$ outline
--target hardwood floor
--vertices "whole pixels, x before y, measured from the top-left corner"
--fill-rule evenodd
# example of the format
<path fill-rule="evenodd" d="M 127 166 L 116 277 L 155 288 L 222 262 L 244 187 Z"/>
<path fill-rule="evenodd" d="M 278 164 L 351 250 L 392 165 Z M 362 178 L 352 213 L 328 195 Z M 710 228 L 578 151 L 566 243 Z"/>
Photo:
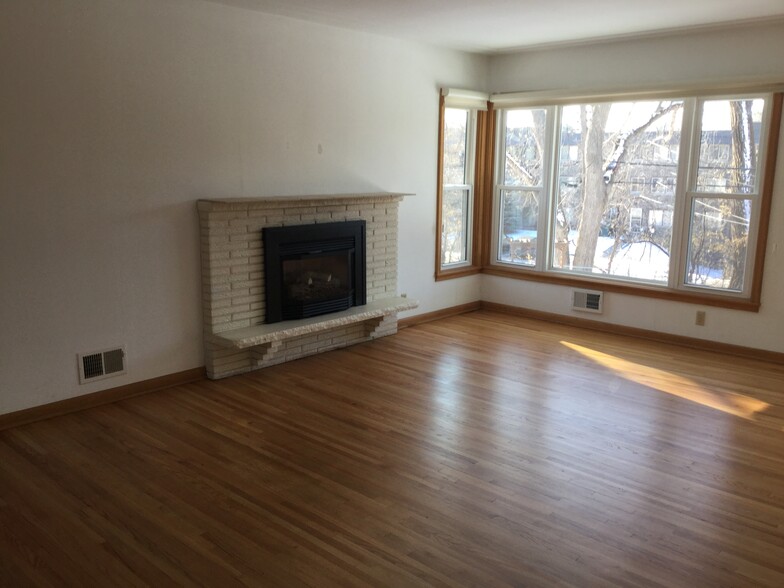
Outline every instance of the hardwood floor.
<path fill-rule="evenodd" d="M 627 586 L 698 587 L 784 586 L 784 367 L 480 311 L 405 329 L 396 336 L 217 382 L 204 381 L 0 432 L 0 585 L 5 586 L 575 586 Z"/>

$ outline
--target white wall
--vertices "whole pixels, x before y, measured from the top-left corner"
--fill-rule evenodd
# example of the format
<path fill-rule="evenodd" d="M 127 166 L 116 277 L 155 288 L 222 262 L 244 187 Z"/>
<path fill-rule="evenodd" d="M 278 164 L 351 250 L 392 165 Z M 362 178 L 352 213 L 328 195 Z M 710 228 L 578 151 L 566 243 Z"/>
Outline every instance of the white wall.
<path fill-rule="evenodd" d="M 768 76 L 780 76 L 784 70 L 781 54 L 784 49 L 784 21 L 779 19 L 768 24 L 758 24 L 702 31 L 696 30 L 675 34 L 589 44 L 582 44 L 496 55 L 491 58 L 489 87 L 492 92 L 502 92 L 577 89 L 615 89 L 647 87 L 694 81 L 751 79 Z"/>
<path fill-rule="evenodd" d="M 400 289 L 422 301 L 420 313 L 479 299 L 479 278 L 433 283 L 438 86 L 484 87 L 488 59 L 295 21 L 197 0 L 3 0 L 0 10 L 0 348 L 0 414 L 203 365 L 196 199 L 204 197 L 245 197 L 367 191 L 415 192 L 400 207 Z M 76 354 L 117 345 L 127 347 L 128 375 L 83 386 L 77 384 Z"/>
<path fill-rule="evenodd" d="M 671 36 L 558 48 L 495 56 L 491 59 L 489 87 L 495 92 L 512 91 L 602 89 L 619 89 L 705 81 L 752 79 L 776 76 L 784 82 L 784 22 L 728 30 L 695 32 Z M 762 349 L 784 352 L 784 190 L 784 141 L 782 141 L 776 175 L 762 295 L 762 306 L 759 314 L 708 307 L 705 327 L 694 326 L 695 312 L 700 306 L 611 293 L 606 294 L 604 315 L 587 315 L 570 311 L 570 288 L 487 276 L 482 277 L 482 300 L 555 313 L 578 316 L 629 326 Z"/>
<path fill-rule="evenodd" d="M 196 198 L 246 197 L 378 190 L 412 192 L 401 207 L 399 288 L 421 301 L 420 313 L 482 299 L 567 314 L 569 289 L 484 275 L 434 283 L 437 88 L 443 86 L 509 91 L 653 84 L 677 80 L 784 74 L 784 27 L 780 24 L 720 32 L 539 51 L 485 58 L 285 19 L 198 0 L 4 0 L 0 5 L 0 366 L 0 414 L 200 366 L 202 355 Z M 691 327 L 695 306 L 608 293 L 604 321 L 784 352 L 784 262 L 784 156 L 779 161 L 761 313 L 757 314 L 709 308 L 706 327 Z M 80 387 L 77 383 L 76 353 L 126 345 L 129 374 Z"/>

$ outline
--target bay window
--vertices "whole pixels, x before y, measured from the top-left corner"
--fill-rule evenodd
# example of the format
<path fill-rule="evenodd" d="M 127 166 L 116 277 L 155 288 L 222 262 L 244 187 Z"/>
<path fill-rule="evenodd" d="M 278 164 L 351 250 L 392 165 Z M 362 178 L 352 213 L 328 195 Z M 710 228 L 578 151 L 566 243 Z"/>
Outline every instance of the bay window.
<path fill-rule="evenodd" d="M 749 309 L 758 307 L 764 244 L 773 171 L 765 175 L 775 158 L 778 128 L 771 130 L 771 119 L 780 120 L 780 95 L 744 95 L 631 100 L 498 107 L 493 204 L 493 236 L 487 273 L 567 284 L 580 284 L 609 290 Z"/>
<path fill-rule="evenodd" d="M 480 272 L 502 276 L 747 310 L 758 310 L 783 96 L 762 91 L 746 88 L 730 94 L 679 95 L 675 92 L 641 92 L 638 98 L 603 96 L 579 100 L 551 94 L 484 94 L 451 90 L 442 90 L 439 129 L 437 280 Z"/>

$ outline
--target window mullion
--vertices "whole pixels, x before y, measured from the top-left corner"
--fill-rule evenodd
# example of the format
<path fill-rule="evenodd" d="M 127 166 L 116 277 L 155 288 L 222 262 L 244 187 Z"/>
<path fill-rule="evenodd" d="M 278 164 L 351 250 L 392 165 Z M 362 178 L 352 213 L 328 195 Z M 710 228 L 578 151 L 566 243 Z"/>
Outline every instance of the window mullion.
<path fill-rule="evenodd" d="M 537 256 L 536 270 L 545 271 L 550 268 L 554 244 L 555 202 L 557 198 L 558 180 L 558 165 L 560 149 L 560 141 L 557 136 L 557 130 L 560 125 L 560 107 L 548 107 L 545 137 L 548 142 L 543 159 L 543 187 L 541 199 L 538 232 L 540 236 L 539 243 L 543 243 L 544 247 L 540 246 L 537 248 L 543 252 Z"/>
<path fill-rule="evenodd" d="M 768 148 L 778 148 L 770 144 L 768 135 L 772 132 L 771 123 L 774 108 L 772 94 L 765 97 L 764 115 L 761 126 L 761 134 L 759 138 L 759 149 L 757 161 L 757 173 L 755 177 L 754 192 L 751 196 L 752 202 L 752 213 L 750 221 L 748 243 L 746 254 L 746 270 L 748 279 L 744 280 L 743 296 L 752 295 L 754 277 L 757 272 L 757 244 L 760 237 L 761 212 L 763 205 L 763 187 L 769 161 L 768 156 Z M 763 153 L 763 157 L 758 156 Z"/>
<path fill-rule="evenodd" d="M 681 135 L 675 204 L 673 215 L 673 227 L 678 229 L 673 231 L 670 254 L 670 269 L 668 279 L 668 287 L 678 289 L 684 288 L 689 246 L 688 239 L 692 205 L 691 193 L 696 182 L 697 166 L 699 159 L 699 103 L 695 98 L 684 100 L 684 111 Z"/>
<path fill-rule="evenodd" d="M 502 178 L 506 155 L 505 131 L 506 127 L 507 111 L 503 110 L 497 118 L 496 125 L 495 149 L 496 153 L 493 172 L 492 219 L 491 235 L 493 240 L 490 252 L 490 262 L 495 264 L 500 257 L 502 232 L 500 219 L 502 207 L 504 186 Z"/>

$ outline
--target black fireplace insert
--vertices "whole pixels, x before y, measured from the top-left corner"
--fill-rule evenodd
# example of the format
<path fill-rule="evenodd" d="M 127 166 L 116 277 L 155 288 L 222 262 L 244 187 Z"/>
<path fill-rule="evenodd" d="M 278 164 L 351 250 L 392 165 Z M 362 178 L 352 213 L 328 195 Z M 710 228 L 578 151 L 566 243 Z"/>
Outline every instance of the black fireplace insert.
<path fill-rule="evenodd" d="M 264 245 L 266 323 L 305 318 L 343 310 L 366 303 L 365 220 L 343 222 L 262 228 L 262 237 Z"/>

